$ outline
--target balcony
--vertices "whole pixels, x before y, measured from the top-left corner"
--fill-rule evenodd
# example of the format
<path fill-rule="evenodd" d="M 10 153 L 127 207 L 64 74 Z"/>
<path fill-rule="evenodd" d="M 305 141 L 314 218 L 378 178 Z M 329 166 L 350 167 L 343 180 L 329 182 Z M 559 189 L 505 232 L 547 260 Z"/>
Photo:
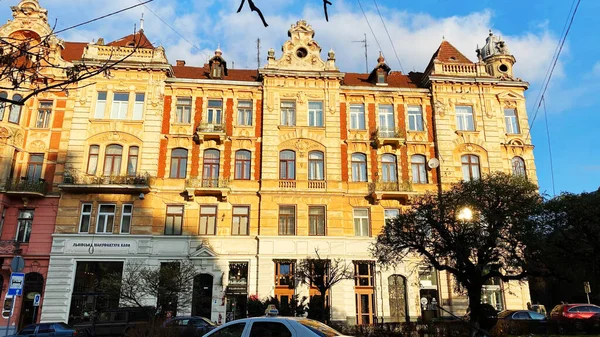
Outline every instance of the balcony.
<path fill-rule="evenodd" d="M 373 145 L 376 147 L 380 147 L 384 145 L 391 145 L 397 148 L 398 147 L 405 144 L 405 139 L 403 136 L 403 132 L 399 129 L 378 129 L 373 135 Z"/>
<path fill-rule="evenodd" d="M 17 242 L 14 240 L 0 240 L 0 256 L 3 255 L 8 255 L 19 254 L 21 249 L 17 248 Z"/>
<path fill-rule="evenodd" d="M 225 139 L 226 135 L 225 130 L 225 125 L 221 124 L 206 123 L 202 123 L 197 127 L 196 132 L 194 136 L 194 140 L 199 143 L 210 140 L 214 140 L 218 142 L 218 143 L 222 143 Z"/>
<path fill-rule="evenodd" d="M 0 190 L 8 195 L 24 197 L 42 197 L 46 195 L 48 187 L 48 185 L 43 179 L 33 180 L 27 179 L 27 177 L 23 177 L 19 180 L 7 180 L 0 183 Z"/>
<path fill-rule="evenodd" d="M 279 190 L 320 190 L 325 191 L 327 187 L 327 182 L 323 180 L 310 180 L 306 181 L 300 180 L 279 180 L 278 184 Z"/>
<path fill-rule="evenodd" d="M 409 181 L 397 182 L 389 182 L 380 181 L 369 184 L 369 192 L 374 201 L 377 203 L 381 200 L 396 200 L 400 199 L 407 200 L 410 195 L 414 195 L 418 193 L 413 191 L 412 185 Z"/>
<path fill-rule="evenodd" d="M 186 185 L 185 189 L 189 197 L 198 196 L 216 196 L 222 199 L 220 200 L 225 202 L 230 191 L 229 183 L 230 184 L 229 179 L 218 179 L 196 178 L 191 178 L 186 180 Z"/>
<path fill-rule="evenodd" d="M 102 193 L 125 194 L 129 194 L 146 193 L 150 192 L 150 178 L 148 174 L 138 175 L 122 175 L 100 176 L 81 174 L 75 174 L 71 172 L 65 172 L 63 179 L 63 183 L 58 185 L 61 190 L 77 193 Z"/>

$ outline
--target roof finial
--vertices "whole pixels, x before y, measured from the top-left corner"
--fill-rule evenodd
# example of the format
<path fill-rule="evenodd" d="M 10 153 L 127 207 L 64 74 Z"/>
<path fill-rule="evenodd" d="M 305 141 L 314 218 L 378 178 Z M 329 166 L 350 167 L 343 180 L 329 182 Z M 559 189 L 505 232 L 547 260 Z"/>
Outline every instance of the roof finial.
<path fill-rule="evenodd" d="M 140 32 L 143 32 L 144 30 L 144 14 L 142 11 L 140 22 Z"/>
<path fill-rule="evenodd" d="M 222 50 L 220 48 L 220 44 L 219 42 L 217 49 L 215 51 L 215 55 L 221 56 L 222 54 Z"/>
<path fill-rule="evenodd" d="M 489 36 L 493 36 L 492 30 L 490 28 L 489 31 Z"/>
<path fill-rule="evenodd" d="M 380 63 L 381 65 L 381 63 L 385 63 L 385 59 L 382 53 L 382 51 L 379 51 L 379 56 L 377 60 L 379 64 Z"/>

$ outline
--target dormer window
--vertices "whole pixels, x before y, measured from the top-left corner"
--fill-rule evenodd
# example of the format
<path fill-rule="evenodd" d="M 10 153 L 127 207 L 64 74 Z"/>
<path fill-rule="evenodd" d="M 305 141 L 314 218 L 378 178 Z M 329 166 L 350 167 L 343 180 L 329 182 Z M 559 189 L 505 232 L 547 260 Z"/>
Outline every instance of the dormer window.
<path fill-rule="evenodd" d="M 227 66 L 225 61 L 222 56 L 222 52 L 219 47 L 215 52 L 215 56 L 210 59 L 208 64 L 210 72 L 210 77 L 213 79 L 223 79 L 227 74 Z"/>
<path fill-rule="evenodd" d="M 381 68 L 377 73 L 377 83 L 379 84 L 383 84 L 387 83 L 386 80 L 386 76 L 387 78 L 385 71 L 384 72 Z"/>
<path fill-rule="evenodd" d="M 211 77 L 214 79 L 221 79 L 222 77 L 222 67 L 220 63 L 218 62 L 213 62 L 212 66 L 211 67 Z"/>

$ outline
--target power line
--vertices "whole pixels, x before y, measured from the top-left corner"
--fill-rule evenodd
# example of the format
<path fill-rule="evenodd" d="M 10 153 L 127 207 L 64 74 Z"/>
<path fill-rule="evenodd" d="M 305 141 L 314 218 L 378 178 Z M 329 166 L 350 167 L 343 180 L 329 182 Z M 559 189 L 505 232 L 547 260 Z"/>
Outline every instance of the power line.
<path fill-rule="evenodd" d="M 548 146 L 550 163 L 551 175 L 552 186 L 553 192 L 553 196 L 556 196 L 555 183 L 554 175 L 553 162 L 552 150 L 548 122 L 547 112 L 546 108 L 545 97 L 543 96 L 542 95 L 541 102 L 543 102 L 544 113 L 545 125 L 546 129 Z"/>
<path fill-rule="evenodd" d="M 556 56 L 551 64 L 550 70 L 548 74 L 547 79 L 545 83 L 542 87 L 541 93 L 539 97 L 543 98 L 548 88 L 550 82 L 564 44 L 572 26 L 574 19 L 581 1 L 582 0 L 577 0 L 577 3 L 568 22 L 568 26 L 558 46 L 558 51 L 556 52 Z M 527 139 L 530 135 L 533 127 L 538 113 L 542 103 L 542 99 L 540 99 L 531 121 L 527 136 L 524 138 Z"/>
<path fill-rule="evenodd" d="M 204 55 L 208 58 L 210 58 L 210 56 L 200 49 L 200 48 L 190 41 L 164 20 L 155 12 L 149 7 L 145 5 L 143 6 L 147 9 L 155 16 L 164 24 L 174 32 L 181 38 L 188 43 L 194 48 Z M 141 3 L 141 0 L 137 1 Z"/>
<path fill-rule="evenodd" d="M 376 0 L 373 0 L 374 3 L 384 28 L 392 46 L 395 56 L 399 64 L 401 72 L 404 73 L 403 67 L 396 50 L 394 43 L 388 30 L 382 15 L 380 11 Z"/>
<path fill-rule="evenodd" d="M 120 13 L 134 8 L 140 6 L 145 5 L 147 3 L 154 1 L 155 0 L 148 0 L 144 2 L 142 2 L 139 0 L 140 4 L 133 5 L 129 7 L 98 17 L 78 24 L 59 30 L 54 32 L 54 34 L 58 34 L 62 32 L 82 26 L 111 16 Z"/>
<path fill-rule="evenodd" d="M 360 1 L 361 0 L 357 0 L 357 1 L 365 19 L 372 34 L 378 46 L 380 51 L 382 52 L 382 49 L 380 44 L 368 19 Z"/>

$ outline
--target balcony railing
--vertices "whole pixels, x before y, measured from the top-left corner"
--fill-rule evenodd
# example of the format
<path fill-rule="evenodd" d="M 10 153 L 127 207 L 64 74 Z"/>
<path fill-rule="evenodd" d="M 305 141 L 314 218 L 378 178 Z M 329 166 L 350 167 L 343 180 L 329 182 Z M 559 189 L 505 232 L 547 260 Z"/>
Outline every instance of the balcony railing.
<path fill-rule="evenodd" d="M 198 126 L 197 131 L 199 133 L 221 133 L 225 132 L 225 128 L 223 124 L 203 123 Z"/>
<path fill-rule="evenodd" d="M 397 129 L 380 129 L 377 134 L 379 138 L 401 138 L 401 135 L 399 130 Z"/>
<path fill-rule="evenodd" d="M 11 194 L 35 195 L 42 196 L 46 194 L 48 185 L 43 179 L 34 180 L 24 177 L 17 180 L 7 180 L 0 184 L 0 189 L 5 192 Z"/>
<path fill-rule="evenodd" d="M 148 174 L 130 175 L 117 175 L 99 176 L 84 174 L 76 174 L 72 172 L 65 172 L 63 176 L 63 183 L 58 186 L 64 190 L 81 190 L 102 192 L 119 193 L 140 192 L 147 193 L 150 189 L 150 177 Z"/>
<path fill-rule="evenodd" d="M 201 123 L 197 128 L 194 136 L 194 140 L 196 143 L 200 143 L 204 141 L 213 140 L 218 141 L 216 142 L 222 143 L 225 139 L 225 125 L 221 124 L 207 123 Z"/>
<path fill-rule="evenodd" d="M 280 180 L 279 183 L 279 188 L 286 189 L 295 189 L 296 187 L 296 181 L 294 180 Z"/>
<path fill-rule="evenodd" d="M 375 146 L 389 145 L 398 146 L 404 143 L 404 139 L 402 130 L 398 128 L 393 129 L 389 128 L 384 129 L 378 129 L 372 136 L 373 141 Z"/>
<path fill-rule="evenodd" d="M 229 179 L 216 179 L 196 178 L 186 179 L 186 188 L 205 189 L 211 189 L 228 188 L 230 183 Z"/>
<path fill-rule="evenodd" d="M 308 183 L 308 188 L 311 189 L 326 189 L 327 183 L 326 185 L 326 181 L 318 180 L 309 180 Z"/>
<path fill-rule="evenodd" d="M 374 183 L 370 183 L 370 188 L 371 192 L 380 192 L 378 191 L 387 192 L 412 192 L 412 184 L 408 181 L 399 182 L 397 181 L 393 182 L 383 181 L 379 181 Z"/>

